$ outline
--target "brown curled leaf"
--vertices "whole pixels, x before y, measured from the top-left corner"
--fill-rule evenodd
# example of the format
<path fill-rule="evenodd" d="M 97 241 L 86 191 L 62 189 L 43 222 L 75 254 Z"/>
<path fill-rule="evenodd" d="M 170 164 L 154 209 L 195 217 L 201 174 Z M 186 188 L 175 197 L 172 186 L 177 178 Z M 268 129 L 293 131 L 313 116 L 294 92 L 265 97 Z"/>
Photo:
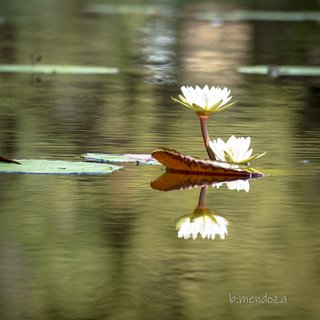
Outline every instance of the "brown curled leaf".
<path fill-rule="evenodd" d="M 152 156 L 162 164 L 167 167 L 167 172 L 172 172 L 188 174 L 214 175 L 218 176 L 235 177 L 252 177 L 252 173 L 242 168 L 238 165 L 231 164 L 223 162 L 207 160 L 197 159 L 193 157 L 184 155 L 172 149 L 160 148 L 152 152 Z"/>

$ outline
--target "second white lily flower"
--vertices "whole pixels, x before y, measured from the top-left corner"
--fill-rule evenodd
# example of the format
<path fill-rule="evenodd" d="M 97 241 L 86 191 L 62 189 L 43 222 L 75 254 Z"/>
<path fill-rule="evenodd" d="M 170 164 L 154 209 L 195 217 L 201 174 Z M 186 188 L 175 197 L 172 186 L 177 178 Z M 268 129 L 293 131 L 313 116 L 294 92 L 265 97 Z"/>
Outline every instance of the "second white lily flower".
<path fill-rule="evenodd" d="M 243 138 L 245 137 L 239 137 L 231 136 L 226 143 L 220 137 L 216 140 L 210 141 L 209 144 L 210 147 L 216 156 L 217 160 L 225 162 L 241 164 L 247 164 L 251 161 L 260 157 L 266 154 L 266 152 L 261 154 L 257 154 L 252 156 L 252 151 L 253 153 L 252 147 L 250 150 L 251 137 Z"/>

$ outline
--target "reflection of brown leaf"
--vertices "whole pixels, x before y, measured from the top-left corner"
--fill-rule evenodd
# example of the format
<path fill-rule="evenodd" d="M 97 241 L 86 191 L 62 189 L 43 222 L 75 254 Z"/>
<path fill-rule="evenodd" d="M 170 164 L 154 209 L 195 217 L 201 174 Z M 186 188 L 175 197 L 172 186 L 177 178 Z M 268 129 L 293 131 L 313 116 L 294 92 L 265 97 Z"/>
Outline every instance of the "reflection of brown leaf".
<path fill-rule="evenodd" d="M 173 172 L 193 174 L 212 175 L 216 176 L 243 177 L 250 177 L 251 173 L 247 171 L 240 169 L 238 165 L 233 165 L 226 163 L 215 161 L 196 159 L 190 156 L 185 156 L 176 151 L 169 149 L 161 149 L 156 150 L 152 152 L 152 156 L 162 164 L 167 167 L 167 172 Z"/>
<path fill-rule="evenodd" d="M 192 174 L 170 173 L 165 173 L 155 180 L 156 181 L 151 182 L 151 187 L 156 190 L 165 191 L 178 190 L 204 186 L 205 185 L 210 185 L 215 183 L 238 180 L 240 178 L 228 177 L 220 175 L 216 176 L 212 175 Z"/>
<path fill-rule="evenodd" d="M 12 159 L 10 159 L 3 157 L 0 156 L 0 162 L 13 163 L 21 165 L 21 163 Z"/>

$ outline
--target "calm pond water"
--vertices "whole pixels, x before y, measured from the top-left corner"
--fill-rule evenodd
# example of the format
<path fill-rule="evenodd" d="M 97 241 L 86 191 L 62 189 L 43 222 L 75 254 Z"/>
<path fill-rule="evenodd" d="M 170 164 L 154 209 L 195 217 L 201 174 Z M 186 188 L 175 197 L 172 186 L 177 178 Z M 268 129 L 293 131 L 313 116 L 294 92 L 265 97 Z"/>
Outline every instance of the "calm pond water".
<path fill-rule="evenodd" d="M 195 19 L 195 12 L 243 9 L 303 10 L 320 10 L 316 6 L 303 8 L 301 2 L 259 2 L 259 7 L 252 6 L 253 1 L 179 2 L 162 1 L 155 14 L 147 14 L 152 2 L 129 9 L 144 12 L 126 13 L 127 7 L 108 7 L 111 13 L 93 13 L 92 5 L 103 1 L 1 1 L 0 64 L 24 64 L 41 57 L 39 64 L 88 65 L 116 67 L 120 73 L 113 75 L 58 75 L 0 74 L 0 154 L 15 158 L 78 160 L 80 154 L 87 152 L 126 153 L 149 153 L 162 146 L 176 149 L 183 153 L 206 158 L 196 114 L 173 103 L 169 97 L 178 95 L 181 85 L 216 85 L 230 88 L 237 105 L 225 112 L 219 113 L 209 120 L 210 136 L 226 139 L 231 135 L 251 136 L 254 152 L 268 151 L 267 155 L 255 162 L 256 168 L 265 173 L 266 177 L 249 181 L 246 190 L 231 190 L 224 186 L 207 188 L 206 205 L 211 212 L 229 221 L 226 239 L 178 239 L 176 224 L 180 218 L 193 212 L 198 202 L 200 187 L 162 193 L 149 185 L 165 172 L 161 166 L 130 166 L 106 176 L 0 175 L 0 320 L 49 319 L 132 319 L 316 319 L 320 311 L 319 233 L 320 85 L 319 78 L 270 77 L 239 74 L 236 68 L 247 65 L 296 65 L 315 66 L 320 64 L 320 24 L 315 22 L 202 21 Z M 240 302 L 242 296 L 253 299 Z"/>

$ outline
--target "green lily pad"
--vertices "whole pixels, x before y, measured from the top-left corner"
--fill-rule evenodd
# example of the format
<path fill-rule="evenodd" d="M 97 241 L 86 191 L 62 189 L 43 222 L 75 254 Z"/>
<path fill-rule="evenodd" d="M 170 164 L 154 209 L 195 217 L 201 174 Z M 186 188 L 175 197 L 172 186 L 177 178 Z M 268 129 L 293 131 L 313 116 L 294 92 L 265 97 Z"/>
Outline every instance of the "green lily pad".
<path fill-rule="evenodd" d="M 0 163 L 0 173 L 17 173 L 40 174 L 64 174 L 90 175 L 105 174 L 110 173 L 121 168 L 120 166 L 107 164 L 84 162 L 77 162 L 54 160 L 38 160 L 28 159 L 26 160 L 18 160 L 20 164 L 12 163 Z"/>
<path fill-rule="evenodd" d="M 169 16 L 173 15 L 173 10 L 168 7 L 160 5 L 142 5 L 128 4 L 130 5 L 122 4 L 110 4 L 99 3 L 95 4 L 90 4 L 85 8 L 85 12 L 95 14 L 127 14 L 131 15 L 133 14 L 142 15 L 146 15 Z"/>
<path fill-rule="evenodd" d="M 83 158 L 88 161 L 98 162 L 105 163 L 131 163 L 142 164 L 155 165 L 159 165 L 160 163 L 153 158 L 150 154 L 114 154 L 94 153 L 87 153 L 82 155 Z"/>
<path fill-rule="evenodd" d="M 196 15 L 198 20 L 207 21 L 269 21 L 291 21 L 295 22 L 306 21 L 320 21 L 320 12 L 304 11 L 291 12 L 285 11 L 247 11 L 219 12 L 202 12 Z"/>
<path fill-rule="evenodd" d="M 271 66 L 261 65 L 257 65 L 255 66 L 251 66 L 239 67 L 238 72 L 245 74 L 269 75 L 272 76 L 319 76 L 320 74 L 320 67 L 316 67 L 310 66 L 309 67 L 303 66 Z"/>
<path fill-rule="evenodd" d="M 58 74 L 115 74 L 120 71 L 116 68 L 103 67 L 95 66 L 85 66 L 51 65 L 11 65 L 8 64 L 4 65 L 0 65 L 0 72 L 5 73 L 36 73 L 53 74 L 57 73 Z"/>

